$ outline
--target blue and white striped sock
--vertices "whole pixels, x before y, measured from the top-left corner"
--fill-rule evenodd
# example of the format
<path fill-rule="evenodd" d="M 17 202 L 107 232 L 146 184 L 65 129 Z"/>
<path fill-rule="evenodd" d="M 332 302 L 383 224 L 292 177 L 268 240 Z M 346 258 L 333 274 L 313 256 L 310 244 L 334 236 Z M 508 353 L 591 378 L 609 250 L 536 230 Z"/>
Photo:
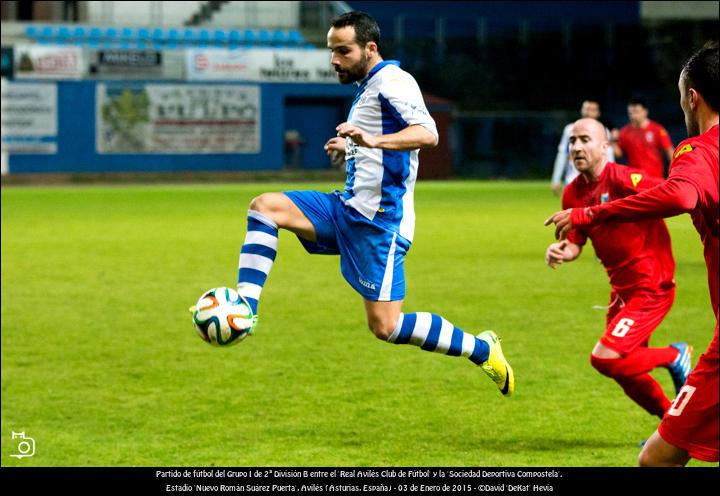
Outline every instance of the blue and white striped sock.
<path fill-rule="evenodd" d="M 387 341 L 397 344 L 411 344 L 419 347 L 424 350 L 441 353 L 452 356 L 466 356 L 474 363 L 480 365 L 489 358 L 489 345 L 484 341 L 460 329 L 440 316 L 425 312 L 417 313 L 401 314 L 395 329 Z"/>
<path fill-rule="evenodd" d="M 252 308 L 253 314 L 257 315 L 258 302 L 263 287 L 277 254 L 278 240 L 278 226 L 272 219 L 254 210 L 248 210 L 248 225 L 246 237 L 240 253 L 237 292 L 246 299 Z"/>

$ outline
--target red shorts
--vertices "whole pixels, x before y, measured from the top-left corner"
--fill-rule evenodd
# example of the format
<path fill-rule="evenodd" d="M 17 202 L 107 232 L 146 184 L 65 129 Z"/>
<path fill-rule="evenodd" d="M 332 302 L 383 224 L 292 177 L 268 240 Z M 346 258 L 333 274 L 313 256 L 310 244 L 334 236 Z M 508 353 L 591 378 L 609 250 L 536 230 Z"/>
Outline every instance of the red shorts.
<path fill-rule="evenodd" d="M 677 396 L 666 413 L 658 429 L 659 434 L 667 442 L 687 452 L 693 458 L 708 462 L 720 462 L 720 452 L 719 448 L 720 436 L 719 427 L 720 423 L 719 382 L 720 370 L 719 366 L 718 329 L 716 324 L 714 336 L 709 348 L 701 357 Z"/>
<path fill-rule="evenodd" d="M 647 346 L 652 333 L 658 326 L 669 311 L 674 301 L 675 289 L 659 292 L 638 292 L 633 294 L 621 296 L 613 291 L 611 295 L 611 301 L 606 320 L 606 331 L 600 339 L 602 344 L 624 356 L 630 353 L 640 346 Z"/>

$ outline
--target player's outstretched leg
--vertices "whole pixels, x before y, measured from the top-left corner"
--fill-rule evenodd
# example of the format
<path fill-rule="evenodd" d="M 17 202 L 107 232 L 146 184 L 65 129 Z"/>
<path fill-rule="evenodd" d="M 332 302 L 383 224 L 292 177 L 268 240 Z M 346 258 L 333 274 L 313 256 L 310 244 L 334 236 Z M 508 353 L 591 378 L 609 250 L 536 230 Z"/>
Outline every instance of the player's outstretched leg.
<path fill-rule="evenodd" d="M 494 381 L 503 395 L 510 396 L 514 391 L 514 375 L 511 367 L 505 359 L 500 346 L 499 338 L 491 331 L 486 331 L 476 336 L 465 332 L 440 316 L 431 313 L 419 312 L 400 315 L 394 330 L 389 336 L 385 337 L 381 333 L 375 332 L 376 336 L 395 344 L 411 344 L 419 347 L 424 350 L 454 356 L 463 356 L 482 368 L 485 373 Z"/>
<path fill-rule="evenodd" d="M 251 306 L 254 317 L 253 330 L 256 324 L 258 304 L 261 292 L 276 257 L 278 244 L 278 226 L 273 220 L 257 211 L 250 209 L 248 213 L 248 225 L 246 237 L 240 253 L 237 292 L 245 298 Z"/>
<path fill-rule="evenodd" d="M 675 345 L 662 348 L 651 348 L 642 346 L 622 357 L 611 358 L 596 356 L 595 349 L 591 355 L 591 363 L 595 369 L 604 375 L 614 379 L 623 389 L 626 395 L 651 414 L 662 418 L 665 413 L 670 406 L 670 399 L 666 396 L 660 384 L 648 373 L 658 367 L 667 367 L 673 375 L 673 364 L 685 364 L 682 354 Z M 685 349 L 688 355 L 686 360 L 689 374 L 689 350 Z M 683 369 L 678 365 L 677 374 L 683 374 Z M 688 375 L 682 375 L 681 380 L 683 384 Z"/>

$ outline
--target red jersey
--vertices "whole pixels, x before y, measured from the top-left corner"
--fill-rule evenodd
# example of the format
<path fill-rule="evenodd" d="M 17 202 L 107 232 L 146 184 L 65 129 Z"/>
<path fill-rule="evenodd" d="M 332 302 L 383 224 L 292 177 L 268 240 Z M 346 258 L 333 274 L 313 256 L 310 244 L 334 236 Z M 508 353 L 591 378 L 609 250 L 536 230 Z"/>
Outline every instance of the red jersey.
<path fill-rule="evenodd" d="M 612 221 L 619 222 L 632 222 L 646 219 L 668 217 L 689 212 L 704 245 L 704 253 L 708 274 L 708 280 L 712 306 L 717 320 L 719 312 L 718 272 L 719 268 L 720 246 L 718 242 L 720 228 L 719 211 L 719 179 L 718 126 L 717 124 L 701 135 L 685 140 L 676 148 L 670 170 L 669 178 L 657 186 L 640 194 L 609 204 L 596 206 L 588 209 L 573 210 L 571 214 L 571 224 L 578 226 Z"/>
<path fill-rule="evenodd" d="M 649 219 L 634 223 L 615 223 L 578 227 L 572 229 L 568 236 L 568 241 L 583 246 L 589 237 L 597 254 L 607 271 L 613 290 L 622 293 L 643 289 L 654 291 L 674 288 L 674 274 L 675 264 L 672 254 L 669 234 L 663 219 Z M 624 198 L 657 185 L 663 180 L 649 176 L 639 169 L 608 162 L 596 182 L 588 182 L 584 176 L 580 175 L 564 189 L 562 203 L 562 209 L 590 207 L 603 204 L 613 200 Z"/>
<path fill-rule="evenodd" d="M 642 169 L 646 174 L 664 178 L 664 150 L 672 147 L 672 143 L 666 130 L 658 123 L 648 119 L 645 127 L 636 128 L 629 124 L 625 125 L 620 131 L 617 143 L 624 153 L 628 165 Z"/>

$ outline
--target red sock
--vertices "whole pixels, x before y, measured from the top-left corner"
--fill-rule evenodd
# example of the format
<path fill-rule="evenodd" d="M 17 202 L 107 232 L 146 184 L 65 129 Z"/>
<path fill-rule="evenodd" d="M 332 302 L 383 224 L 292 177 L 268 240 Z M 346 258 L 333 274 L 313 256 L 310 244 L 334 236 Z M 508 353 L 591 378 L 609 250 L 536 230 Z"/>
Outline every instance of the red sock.
<path fill-rule="evenodd" d="M 647 373 L 659 367 L 667 367 L 677 358 L 679 351 L 675 348 L 669 346 L 662 348 L 656 348 L 640 347 L 622 358 L 616 359 L 617 361 L 613 367 L 614 371 L 613 376 L 617 375 L 624 376 L 633 376 Z"/>
<path fill-rule="evenodd" d="M 677 355 L 677 349 L 670 348 L 641 348 L 623 358 L 609 359 L 604 359 L 591 356 L 591 364 L 601 373 L 616 380 L 630 398 L 651 414 L 662 417 L 670 405 L 670 401 L 665 394 L 658 382 L 646 372 L 657 367 L 669 364 Z M 674 352 L 670 358 L 670 351 Z"/>
<path fill-rule="evenodd" d="M 643 374 L 630 377 L 616 377 L 615 380 L 623 389 L 626 395 L 651 414 L 662 418 L 664 414 L 671 404 L 658 382 L 649 374 Z"/>

